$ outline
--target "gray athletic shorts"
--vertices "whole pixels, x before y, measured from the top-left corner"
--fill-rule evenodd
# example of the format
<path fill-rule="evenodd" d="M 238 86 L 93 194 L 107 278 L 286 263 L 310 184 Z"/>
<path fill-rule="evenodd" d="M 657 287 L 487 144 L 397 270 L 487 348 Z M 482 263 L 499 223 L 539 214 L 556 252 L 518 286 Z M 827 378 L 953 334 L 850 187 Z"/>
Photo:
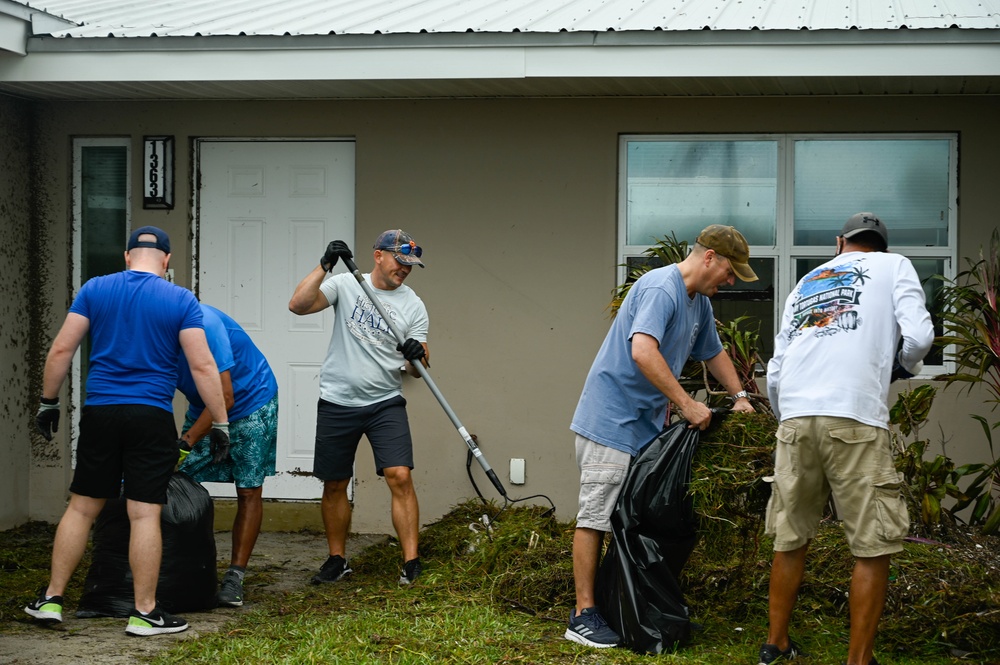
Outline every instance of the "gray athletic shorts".
<path fill-rule="evenodd" d="M 578 434 L 575 441 L 577 462 L 581 472 L 579 503 L 576 526 L 606 532 L 611 530 L 610 518 L 615 506 L 631 460 L 631 454 L 600 444 Z"/>

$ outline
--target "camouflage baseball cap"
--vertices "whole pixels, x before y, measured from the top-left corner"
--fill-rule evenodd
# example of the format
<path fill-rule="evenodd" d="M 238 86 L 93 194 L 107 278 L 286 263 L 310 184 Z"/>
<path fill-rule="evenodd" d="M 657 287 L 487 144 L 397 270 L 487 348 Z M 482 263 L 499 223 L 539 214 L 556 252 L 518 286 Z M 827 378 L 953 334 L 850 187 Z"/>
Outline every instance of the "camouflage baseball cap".
<path fill-rule="evenodd" d="M 758 277 L 748 264 L 749 256 L 749 249 L 748 244 L 743 235 L 732 226 L 714 224 L 705 228 L 698 237 L 696 242 L 706 248 L 714 250 L 718 254 L 728 259 L 736 276 L 743 281 L 748 282 L 756 281 Z"/>
<path fill-rule="evenodd" d="M 399 229 L 387 230 L 380 234 L 373 247 L 377 249 L 391 252 L 396 261 L 404 265 L 417 265 L 421 267 L 425 267 L 420 258 L 422 254 L 422 248 L 415 243 L 410 235 Z"/>

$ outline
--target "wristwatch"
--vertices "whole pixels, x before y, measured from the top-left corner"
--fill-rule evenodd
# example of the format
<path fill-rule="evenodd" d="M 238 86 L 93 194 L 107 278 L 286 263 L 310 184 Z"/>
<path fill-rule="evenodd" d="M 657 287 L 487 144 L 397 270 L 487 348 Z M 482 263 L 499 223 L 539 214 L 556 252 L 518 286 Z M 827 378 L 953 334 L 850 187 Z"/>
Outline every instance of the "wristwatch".
<path fill-rule="evenodd" d="M 742 398 L 748 398 L 748 394 L 746 390 L 741 390 L 735 394 L 731 397 L 734 402 Z"/>

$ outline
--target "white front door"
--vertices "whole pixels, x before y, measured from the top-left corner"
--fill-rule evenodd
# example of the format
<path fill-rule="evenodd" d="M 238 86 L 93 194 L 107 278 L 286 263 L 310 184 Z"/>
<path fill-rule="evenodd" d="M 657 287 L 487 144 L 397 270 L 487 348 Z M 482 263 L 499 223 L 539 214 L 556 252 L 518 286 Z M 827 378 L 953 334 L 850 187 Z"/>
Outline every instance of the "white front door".
<path fill-rule="evenodd" d="M 198 188 L 195 209 L 197 234 L 196 257 L 198 291 L 201 301 L 227 312 L 243 327 L 266 356 L 276 376 L 279 389 L 277 476 L 264 481 L 264 497 L 279 499 L 319 499 L 323 485 L 311 476 L 314 443 L 319 371 L 327 351 L 332 321 L 332 311 L 300 317 L 288 311 L 288 302 L 298 282 L 317 265 L 329 241 L 341 238 L 354 247 L 354 143 L 350 141 L 240 141 L 200 140 L 196 143 Z M 212 496 L 236 496 L 233 485 L 205 483 Z"/>

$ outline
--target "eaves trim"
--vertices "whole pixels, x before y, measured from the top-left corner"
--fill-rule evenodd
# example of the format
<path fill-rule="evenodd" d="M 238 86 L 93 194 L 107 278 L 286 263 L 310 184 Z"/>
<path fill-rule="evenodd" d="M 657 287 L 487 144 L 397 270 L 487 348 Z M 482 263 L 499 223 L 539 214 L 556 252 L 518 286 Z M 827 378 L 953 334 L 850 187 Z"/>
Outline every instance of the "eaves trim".
<path fill-rule="evenodd" d="M 247 81 L 359 81 L 523 79 L 610 77 L 630 78 L 647 77 L 687 79 L 699 77 L 1000 77 L 1000 41 L 987 43 L 917 44 L 873 44 L 862 47 L 850 44 L 775 45 L 757 44 L 579 46 L 570 49 L 560 46 L 452 48 L 370 48 L 302 50 L 111 52 L 34 52 L 13 62 L 0 60 L 0 81 L 14 82 Z"/>
<path fill-rule="evenodd" d="M 862 46 L 907 44 L 922 45 L 1000 43 L 1000 29 L 973 30 L 950 28 L 911 30 L 831 30 L 665 31 L 524 33 L 458 33 L 367 35 L 334 35 L 115 37 L 61 38 L 42 36 L 29 38 L 27 48 L 28 53 L 93 52 L 123 52 L 136 53 L 170 51 L 303 51 L 349 49 L 486 48 L 517 48 L 540 47 L 764 45 L 800 47 L 827 45 Z"/>

